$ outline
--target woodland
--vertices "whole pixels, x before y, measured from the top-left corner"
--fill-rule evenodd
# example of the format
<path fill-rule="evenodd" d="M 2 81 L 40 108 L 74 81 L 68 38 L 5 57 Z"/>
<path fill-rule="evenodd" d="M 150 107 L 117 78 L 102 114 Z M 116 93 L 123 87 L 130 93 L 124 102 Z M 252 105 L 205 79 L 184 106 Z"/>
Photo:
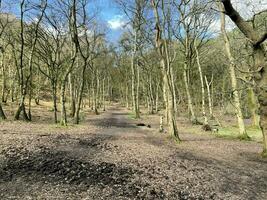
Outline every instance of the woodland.
<path fill-rule="evenodd" d="M 0 199 L 193 199 L 255 199 L 264 200 L 267 196 L 267 13 L 267 0 L 261 0 L 150 0 L 109 0 L 125 17 L 117 42 L 109 37 L 110 28 L 101 18 L 101 9 L 95 9 L 96 0 L 0 0 Z M 244 4 L 241 10 L 238 4 Z"/>

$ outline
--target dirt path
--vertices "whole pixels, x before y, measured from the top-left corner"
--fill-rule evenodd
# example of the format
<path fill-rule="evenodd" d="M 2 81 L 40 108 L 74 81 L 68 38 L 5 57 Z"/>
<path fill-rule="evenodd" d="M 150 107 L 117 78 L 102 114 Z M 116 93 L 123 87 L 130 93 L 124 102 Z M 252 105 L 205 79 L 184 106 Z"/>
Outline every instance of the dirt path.
<path fill-rule="evenodd" d="M 13 123 L 2 123 L 0 129 L 0 199 L 145 199 L 256 199 L 265 200 L 267 195 L 267 162 L 256 155 L 262 146 L 254 142 L 243 142 L 227 140 L 205 135 L 197 135 L 186 133 L 181 133 L 181 138 L 185 141 L 178 145 L 157 131 L 156 120 L 152 117 L 145 120 L 151 122 L 152 128 L 136 126 L 137 121 L 129 119 L 126 111 L 117 107 L 112 107 L 109 111 L 99 116 L 93 116 L 86 119 L 86 125 L 67 129 L 60 129 L 53 127 L 49 129 L 45 128 L 48 124 L 32 124 L 22 123 L 18 125 Z"/>

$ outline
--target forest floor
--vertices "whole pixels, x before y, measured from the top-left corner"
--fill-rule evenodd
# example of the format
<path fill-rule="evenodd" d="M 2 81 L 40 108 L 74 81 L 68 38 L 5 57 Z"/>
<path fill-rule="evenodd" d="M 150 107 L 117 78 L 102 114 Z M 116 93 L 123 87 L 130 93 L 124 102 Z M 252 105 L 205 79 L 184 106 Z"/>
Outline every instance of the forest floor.
<path fill-rule="evenodd" d="M 140 120 L 131 119 L 127 110 L 115 105 L 109 108 L 107 112 L 97 116 L 87 113 L 81 125 L 64 127 L 52 125 L 48 118 L 53 115 L 47 111 L 36 110 L 33 123 L 6 121 L 8 122 L 0 122 L 0 199 L 60 199 L 64 200 L 71 199 L 179 199 L 238 199 L 265 200 L 267 196 L 267 160 L 262 159 L 259 155 L 261 144 L 255 141 L 248 142 L 217 137 L 211 134 L 192 134 L 186 121 L 179 118 L 180 137 L 184 142 L 177 144 L 165 134 L 158 132 L 159 115 L 150 115 Z M 152 128 L 135 126 L 139 122 L 150 124 Z"/>

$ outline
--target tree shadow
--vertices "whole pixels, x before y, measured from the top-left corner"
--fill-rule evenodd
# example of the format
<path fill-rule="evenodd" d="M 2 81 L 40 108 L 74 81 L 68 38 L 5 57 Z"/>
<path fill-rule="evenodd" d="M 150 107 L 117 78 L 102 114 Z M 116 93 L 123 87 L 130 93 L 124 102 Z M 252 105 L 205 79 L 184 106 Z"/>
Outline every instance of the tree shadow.
<path fill-rule="evenodd" d="M 90 121 L 93 125 L 105 128 L 109 128 L 113 127 L 118 128 L 136 128 L 136 126 L 125 121 L 121 121 L 119 120 L 115 117 L 108 117 L 110 118 L 95 119 L 91 119 Z"/>
<path fill-rule="evenodd" d="M 18 178 L 23 178 L 27 183 L 44 182 L 49 182 L 53 184 L 67 184 L 79 187 L 82 185 L 85 189 L 92 186 L 105 187 L 110 187 L 119 195 L 131 198 L 135 197 L 138 193 L 141 183 L 132 183 L 133 175 L 136 174 L 141 175 L 143 171 L 139 171 L 130 167 L 125 167 L 117 165 L 113 163 L 105 162 L 96 163 L 84 161 L 73 157 L 68 154 L 68 152 L 62 151 L 58 151 L 51 149 L 43 149 L 37 152 L 31 152 L 22 148 L 21 149 L 11 148 L 1 153 L 6 157 L 3 167 L 0 166 L 0 185 L 10 181 L 15 180 Z"/>
<path fill-rule="evenodd" d="M 178 162 L 180 167 L 188 171 L 198 174 L 196 177 L 201 177 L 203 183 L 206 178 L 208 183 L 214 186 L 220 193 L 224 195 L 237 196 L 243 199 L 262 199 L 266 194 L 267 182 L 266 163 L 259 160 L 255 158 L 249 162 L 255 162 L 249 164 L 243 160 L 239 160 L 234 162 L 229 161 L 225 161 L 206 156 L 201 156 L 194 154 L 191 152 L 180 152 L 182 151 L 174 153 L 171 157 L 171 160 L 174 160 Z M 254 168 L 254 164 L 258 164 L 260 163 L 261 169 Z"/>

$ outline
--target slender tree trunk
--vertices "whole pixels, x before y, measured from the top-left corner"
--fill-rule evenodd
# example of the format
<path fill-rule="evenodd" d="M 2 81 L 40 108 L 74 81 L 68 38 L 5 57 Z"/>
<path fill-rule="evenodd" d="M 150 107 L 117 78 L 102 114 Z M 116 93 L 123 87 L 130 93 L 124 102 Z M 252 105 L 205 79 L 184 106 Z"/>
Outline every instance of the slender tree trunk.
<path fill-rule="evenodd" d="M 137 43 L 137 30 L 134 30 L 134 43 L 132 55 L 131 62 L 131 70 L 132 90 L 132 97 L 133 111 L 135 115 L 135 118 L 140 118 L 140 114 L 138 109 L 137 96 L 137 78 L 136 71 L 137 73 L 136 61 Z"/>
<path fill-rule="evenodd" d="M 6 71 L 4 63 L 4 53 L 2 53 L 1 59 L 1 63 L 0 65 L 2 69 L 2 102 L 5 103 L 6 103 L 5 94 L 7 89 L 6 86 Z"/>
<path fill-rule="evenodd" d="M 25 104 L 25 100 L 27 91 L 27 84 L 25 80 L 23 67 L 24 63 L 23 64 L 24 58 L 24 47 L 25 43 L 24 32 L 24 9 L 25 0 L 22 0 L 20 4 L 20 18 L 21 16 L 20 23 L 20 37 L 21 41 L 20 52 L 20 62 L 18 68 L 19 81 L 20 91 L 20 99 L 19 106 L 15 115 L 15 120 L 19 120 L 19 119 L 21 112 L 23 112 L 23 116 L 26 121 L 29 121 L 29 118 L 26 112 Z"/>
<path fill-rule="evenodd" d="M 168 105 L 168 101 L 169 103 L 168 98 L 166 86 L 167 82 L 167 76 L 163 73 L 165 72 L 162 72 L 163 76 L 162 74 L 163 78 L 163 87 L 162 85 L 163 89 L 163 97 L 165 109 L 165 121 L 167 124 L 169 120 Z"/>
<path fill-rule="evenodd" d="M 203 77 L 202 68 L 200 62 L 199 53 L 198 49 L 196 45 L 196 40 L 195 38 L 194 45 L 196 53 L 196 56 L 198 68 L 200 78 L 201 86 L 202 103 L 202 113 L 204 120 L 204 125 L 208 125 L 208 119 L 206 114 L 205 103 L 205 89 Z"/>
<path fill-rule="evenodd" d="M 227 33 L 225 29 L 225 15 L 222 11 L 221 14 L 221 30 L 223 35 L 225 46 L 226 53 L 229 61 L 229 70 L 231 81 L 233 93 L 234 103 L 236 111 L 236 115 L 238 123 L 239 128 L 239 132 L 244 139 L 248 139 L 249 137 L 247 134 L 243 118 L 243 114 L 242 112 L 238 89 L 236 76 L 234 59 L 231 52 L 230 43 Z"/>
<path fill-rule="evenodd" d="M 211 80 L 211 82 L 208 81 L 206 75 L 205 77 L 205 81 L 207 90 L 208 98 L 209 111 L 210 115 L 210 119 L 213 119 L 214 117 L 213 111 L 212 100 L 212 96 L 210 90 L 210 86 L 213 80 Z"/>
<path fill-rule="evenodd" d="M 155 110 L 157 114 L 159 109 L 159 107 L 158 109 L 159 95 L 159 88 L 160 84 L 158 83 L 157 84 L 156 91 L 156 95 L 155 106 Z"/>
<path fill-rule="evenodd" d="M 76 109 L 75 94 L 73 86 L 72 74 L 70 73 L 68 77 L 69 81 L 69 85 L 70 99 L 70 106 L 71 110 L 70 115 L 72 117 L 74 117 Z"/>
<path fill-rule="evenodd" d="M 40 83 L 39 85 L 40 81 L 40 73 L 38 69 L 37 76 L 37 80 L 38 84 L 37 82 L 36 87 L 35 100 L 35 104 L 37 105 L 40 105 Z"/>
<path fill-rule="evenodd" d="M 176 114 L 177 112 L 177 99 L 176 88 L 175 90 L 176 86 L 175 88 L 174 75 L 173 68 L 170 69 L 171 83 L 173 88 L 174 102 L 174 107 Z"/>
<path fill-rule="evenodd" d="M 56 82 L 55 84 L 53 80 L 52 85 L 52 92 L 53 106 L 54 120 L 54 122 L 56 125 L 58 121 L 57 116 L 57 89 Z"/>
<path fill-rule="evenodd" d="M 67 115 L 65 103 L 66 102 L 65 93 L 66 81 L 63 81 L 61 87 L 61 117 L 60 124 L 63 126 L 67 126 Z"/>
<path fill-rule="evenodd" d="M 96 80 L 97 80 L 96 87 L 96 93 L 97 91 L 96 96 L 97 107 L 99 110 L 100 106 L 100 92 L 101 86 L 100 88 L 100 83 L 98 71 L 97 69 L 97 73 Z"/>
<path fill-rule="evenodd" d="M 85 74 L 87 63 L 86 59 L 84 62 L 84 64 L 82 69 L 82 73 L 81 77 L 82 77 L 80 89 L 78 95 L 78 99 L 77 103 L 76 110 L 74 118 L 74 122 L 75 124 L 79 124 L 80 120 L 80 112 L 82 100 L 83 94 L 85 83 Z"/>
<path fill-rule="evenodd" d="M 128 95 L 129 90 L 128 92 L 129 88 L 128 90 L 128 85 L 126 82 L 126 95 L 125 93 L 126 107 L 128 110 L 129 106 L 129 99 L 128 97 L 129 93 Z"/>
<path fill-rule="evenodd" d="M 188 83 L 187 73 L 188 67 L 186 61 L 184 64 L 183 75 L 185 86 L 187 97 L 188 104 L 188 108 L 190 113 L 190 119 L 193 124 L 195 124 L 197 121 L 193 107 L 193 105 L 191 96 Z"/>
<path fill-rule="evenodd" d="M 94 90 L 94 111 L 97 116 L 99 114 L 98 110 L 97 99 L 97 85 L 96 83 Z"/>
<path fill-rule="evenodd" d="M 152 81 L 152 77 L 150 73 L 149 84 L 149 96 L 151 104 L 151 108 L 150 113 L 153 114 L 154 114 L 154 107 L 155 103 L 153 93 Z"/>
<path fill-rule="evenodd" d="M 102 85 L 102 89 L 103 87 L 102 92 L 102 97 L 103 111 L 106 111 L 106 107 L 105 102 L 106 101 L 105 96 L 106 92 L 105 87 L 105 78 L 103 78 Z"/>
<path fill-rule="evenodd" d="M 167 42 L 162 39 L 162 28 L 160 25 L 160 17 L 158 11 L 158 4 L 156 4 L 154 0 L 152 0 L 151 2 L 154 10 L 154 14 L 156 19 L 156 31 L 155 40 L 156 46 L 160 60 L 160 65 L 162 73 L 163 79 L 163 84 L 165 88 L 167 97 L 168 120 L 168 131 L 170 135 L 174 137 L 177 141 L 180 141 L 177 125 L 176 119 L 174 93 L 174 89 L 171 81 L 171 75 L 170 71 L 172 70 L 172 67 L 170 63 L 168 51 L 168 47 Z"/>

